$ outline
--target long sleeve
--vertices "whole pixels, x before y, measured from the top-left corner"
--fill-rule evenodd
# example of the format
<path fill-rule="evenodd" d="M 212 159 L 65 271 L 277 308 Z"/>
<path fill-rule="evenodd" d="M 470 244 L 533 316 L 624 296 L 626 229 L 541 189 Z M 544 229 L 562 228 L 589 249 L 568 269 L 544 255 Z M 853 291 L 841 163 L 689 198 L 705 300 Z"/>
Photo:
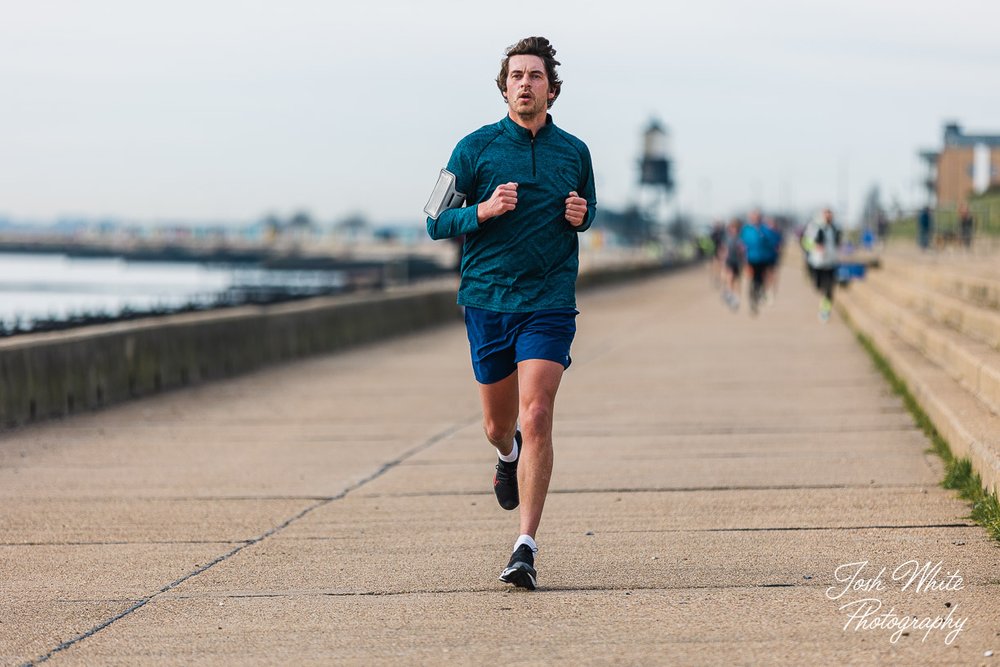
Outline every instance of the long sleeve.
<path fill-rule="evenodd" d="M 436 221 L 428 216 L 426 223 L 428 234 L 433 240 L 438 240 L 456 237 L 475 231 L 479 227 L 477 215 L 477 202 L 473 201 L 475 181 L 475 165 L 468 156 L 468 152 L 460 141 L 453 151 L 446 168 L 456 176 L 456 189 L 466 195 L 465 207 L 446 210 L 441 213 Z"/>
<path fill-rule="evenodd" d="M 578 191 L 578 195 L 587 201 L 587 213 L 582 224 L 571 228 L 578 233 L 586 231 L 590 228 L 596 216 L 597 209 L 597 205 L 595 181 L 591 156 L 588 148 L 584 145 L 581 152 L 583 182 Z"/>

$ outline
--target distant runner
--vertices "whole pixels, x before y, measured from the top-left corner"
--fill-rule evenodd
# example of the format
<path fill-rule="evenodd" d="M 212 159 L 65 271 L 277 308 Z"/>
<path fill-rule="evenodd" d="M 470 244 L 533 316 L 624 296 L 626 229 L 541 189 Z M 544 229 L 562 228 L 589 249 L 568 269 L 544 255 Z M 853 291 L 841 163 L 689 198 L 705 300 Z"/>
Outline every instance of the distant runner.
<path fill-rule="evenodd" d="M 820 319 L 824 322 L 828 321 L 832 310 L 833 296 L 839 262 L 838 249 L 841 242 L 841 229 L 834 223 L 832 210 L 825 208 L 817 219 L 808 225 L 803 235 L 802 244 L 807 253 L 807 261 L 817 289 L 822 295 L 819 312 Z"/>
<path fill-rule="evenodd" d="M 750 315 L 756 315 L 759 309 L 759 305 L 765 294 L 765 289 L 768 271 L 773 270 L 778 257 L 778 245 L 781 239 L 774 230 L 764 224 L 760 211 L 755 209 L 749 214 L 747 222 L 740 231 L 740 236 L 746 251 L 746 259 L 751 279 L 749 294 Z"/>

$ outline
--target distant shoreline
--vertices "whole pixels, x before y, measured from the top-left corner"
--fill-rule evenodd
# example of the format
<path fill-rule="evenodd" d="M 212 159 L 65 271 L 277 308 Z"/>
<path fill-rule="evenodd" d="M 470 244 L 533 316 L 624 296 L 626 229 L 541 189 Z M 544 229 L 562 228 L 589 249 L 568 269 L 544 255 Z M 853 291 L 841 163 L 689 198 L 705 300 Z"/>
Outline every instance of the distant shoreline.
<path fill-rule="evenodd" d="M 0 248 L 0 337 L 163 315 L 245 305 L 262 305 L 351 292 L 374 291 L 390 285 L 407 284 L 452 273 L 428 258 L 402 256 L 390 259 L 357 259 L 319 256 L 275 257 L 259 261 L 232 261 L 230 256 L 218 253 L 185 256 L 183 260 L 171 252 L 127 252 L 109 249 L 101 251 L 48 242 L 43 253 L 32 243 L 1 243 Z"/>
<path fill-rule="evenodd" d="M 421 275 L 446 273 L 449 268 L 440 266 L 439 262 L 423 254 L 411 253 L 380 257 L 355 257 L 348 253 L 338 255 L 324 254 L 309 254 L 260 248 L 240 248 L 218 245 L 206 247 L 168 243 L 158 244 L 117 245 L 59 240 L 9 240 L 0 240 L 0 253 L 20 254 L 63 255 L 71 258 L 120 259 L 137 262 L 189 263 L 211 265 L 254 265 L 260 268 L 279 270 L 363 271 L 378 270 L 387 264 L 404 262 L 409 265 L 411 275 L 414 269 Z"/>

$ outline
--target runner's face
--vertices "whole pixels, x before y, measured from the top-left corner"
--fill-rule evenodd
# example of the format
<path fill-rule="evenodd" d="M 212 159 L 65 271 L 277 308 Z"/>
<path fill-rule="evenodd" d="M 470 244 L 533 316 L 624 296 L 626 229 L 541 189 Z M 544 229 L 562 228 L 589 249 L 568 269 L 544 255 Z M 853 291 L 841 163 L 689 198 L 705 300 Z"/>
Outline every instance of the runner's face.
<path fill-rule="evenodd" d="M 508 73 L 506 81 L 508 106 L 511 111 L 521 117 L 533 117 L 546 112 L 548 101 L 555 96 L 550 90 L 549 82 L 543 61 L 540 57 L 531 55 L 517 55 L 509 57 L 508 66 Z"/>

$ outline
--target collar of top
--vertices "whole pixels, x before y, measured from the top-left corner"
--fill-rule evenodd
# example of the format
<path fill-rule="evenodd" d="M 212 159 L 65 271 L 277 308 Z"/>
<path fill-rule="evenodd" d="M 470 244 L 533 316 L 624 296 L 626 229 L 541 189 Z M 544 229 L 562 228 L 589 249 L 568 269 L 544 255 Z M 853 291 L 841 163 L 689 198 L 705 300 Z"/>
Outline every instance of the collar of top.
<path fill-rule="evenodd" d="M 533 137 L 531 131 L 517 124 L 509 115 L 505 115 L 501 121 L 501 125 L 509 134 L 522 141 L 527 143 L 532 141 Z M 545 123 L 534 137 L 536 139 L 540 138 L 547 134 L 553 125 L 552 115 L 547 113 Z"/>

